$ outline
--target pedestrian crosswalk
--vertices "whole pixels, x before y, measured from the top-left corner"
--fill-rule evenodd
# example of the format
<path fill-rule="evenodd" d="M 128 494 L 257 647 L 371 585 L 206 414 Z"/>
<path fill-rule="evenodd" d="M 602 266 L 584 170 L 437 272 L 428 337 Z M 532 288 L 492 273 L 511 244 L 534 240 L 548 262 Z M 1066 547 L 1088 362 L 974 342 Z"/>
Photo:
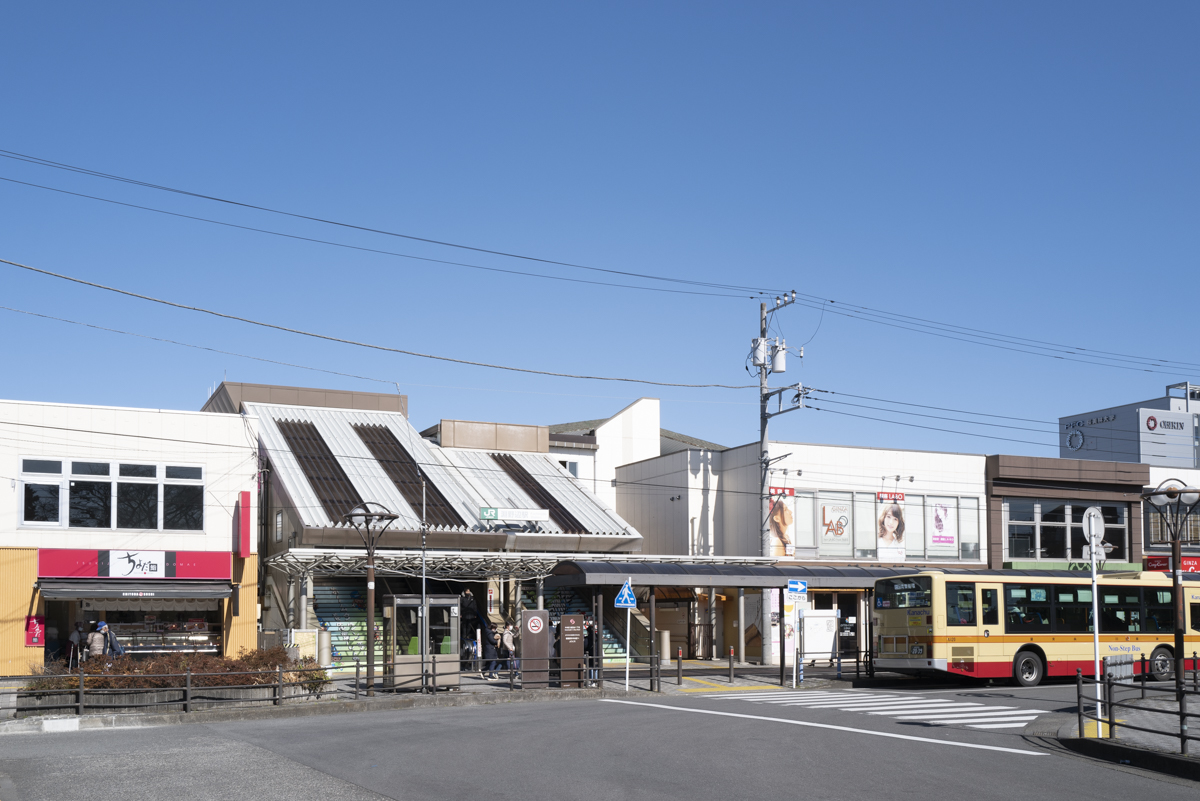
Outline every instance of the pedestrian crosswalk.
<path fill-rule="evenodd" d="M 1021 728 L 1048 710 L 988 704 L 951 698 L 891 692 L 831 691 L 800 691 L 787 692 L 733 692 L 709 695 L 707 699 L 728 700 L 740 700 L 758 704 L 858 712 L 869 715 L 889 717 L 897 721 L 946 726 L 964 726 L 977 729 L 1008 729 Z"/>

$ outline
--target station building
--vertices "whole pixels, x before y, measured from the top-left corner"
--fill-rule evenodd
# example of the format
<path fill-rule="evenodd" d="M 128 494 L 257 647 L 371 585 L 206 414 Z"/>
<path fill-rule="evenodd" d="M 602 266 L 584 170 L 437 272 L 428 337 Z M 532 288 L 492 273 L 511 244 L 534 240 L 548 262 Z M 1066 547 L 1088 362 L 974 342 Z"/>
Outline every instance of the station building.
<path fill-rule="evenodd" d="M 258 466 L 257 432 L 247 420 L 209 413 L 0 400 L 0 469 L 9 490 L 0 494 L 0 675 L 27 675 L 39 671 L 48 660 L 65 657 L 68 637 L 78 623 L 89 632 L 100 619 L 109 624 L 129 651 L 152 653 L 184 650 L 233 655 L 256 647 L 258 580 L 255 526 Z"/>

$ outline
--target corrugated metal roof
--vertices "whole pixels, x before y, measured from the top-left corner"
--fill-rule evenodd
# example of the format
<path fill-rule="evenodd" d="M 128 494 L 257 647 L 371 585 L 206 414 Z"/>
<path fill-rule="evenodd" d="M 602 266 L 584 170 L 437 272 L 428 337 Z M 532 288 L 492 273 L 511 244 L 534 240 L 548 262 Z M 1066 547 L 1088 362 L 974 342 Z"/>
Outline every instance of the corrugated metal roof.
<path fill-rule="evenodd" d="M 278 405 L 247 402 L 243 404 L 247 414 L 258 417 L 261 440 L 276 474 L 292 500 L 305 527 L 322 528 L 344 525 L 342 520 L 332 520 L 279 429 L 278 420 L 297 420 L 315 426 L 361 497 L 385 505 L 400 517 L 393 526 L 399 530 L 420 530 L 420 508 L 413 509 L 352 426 L 356 425 L 382 425 L 391 431 L 466 524 L 466 530 L 487 530 L 491 524 L 480 521 L 480 507 L 541 508 L 483 451 L 441 448 L 425 440 L 400 413 Z M 586 527 L 587 533 L 640 538 L 640 534 L 582 486 L 546 454 L 511 453 L 536 479 Z M 540 524 L 541 532 L 563 533 L 554 522 Z"/>

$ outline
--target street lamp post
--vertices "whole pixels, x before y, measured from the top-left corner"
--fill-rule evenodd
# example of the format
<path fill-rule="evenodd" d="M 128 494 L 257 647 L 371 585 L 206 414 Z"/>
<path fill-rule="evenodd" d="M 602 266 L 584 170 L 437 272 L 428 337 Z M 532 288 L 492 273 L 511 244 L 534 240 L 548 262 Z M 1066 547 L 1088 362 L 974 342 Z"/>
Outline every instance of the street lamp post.
<path fill-rule="evenodd" d="M 375 590 L 374 559 L 376 546 L 386 530 L 398 517 L 381 504 L 366 501 L 344 515 L 344 520 L 354 527 L 361 537 L 367 553 L 366 646 L 367 670 L 367 696 L 374 696 Z"/>
<path fill-rule="evenodd" d="M 1177 479 L 1166 479 L 1153 491 L 1142 493 L 1141 497 L 1153 505 L 1169 535 L 1172 549 L 1172 559 L 1171 563 L 1174 605 L 1174 667 L 1177 701 L 1181 703 L 1184 690 L 1183 667 L 1186 654 L 1184 641 L 1185 633 L 1185 607 L 1182 583 L 1183 576 L 1181 542 L 1188 519 L 1200 501 L 1200 489 L 1187 486 Z"/>

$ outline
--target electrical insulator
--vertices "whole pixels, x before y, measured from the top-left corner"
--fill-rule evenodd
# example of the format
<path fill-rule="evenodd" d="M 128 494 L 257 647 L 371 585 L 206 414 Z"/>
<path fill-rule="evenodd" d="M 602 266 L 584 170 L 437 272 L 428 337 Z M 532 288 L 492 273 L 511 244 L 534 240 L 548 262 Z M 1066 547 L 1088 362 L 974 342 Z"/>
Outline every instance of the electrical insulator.
<path fill-rule="evenodd" d="M 752 340 L 752 362 L 755 366 L 760 367 L 766 366 L 768 361 L 768 343 L 766 339 L 757 338 Z"/>
<path fill-rule="evenodd" d="M 786 359 L 787 351 L 785 341 L 779 341 L 774 345 L 772 350 L 771 365 L 772 372 L 777 373 L 781 373 L 786 372 Z"/>

